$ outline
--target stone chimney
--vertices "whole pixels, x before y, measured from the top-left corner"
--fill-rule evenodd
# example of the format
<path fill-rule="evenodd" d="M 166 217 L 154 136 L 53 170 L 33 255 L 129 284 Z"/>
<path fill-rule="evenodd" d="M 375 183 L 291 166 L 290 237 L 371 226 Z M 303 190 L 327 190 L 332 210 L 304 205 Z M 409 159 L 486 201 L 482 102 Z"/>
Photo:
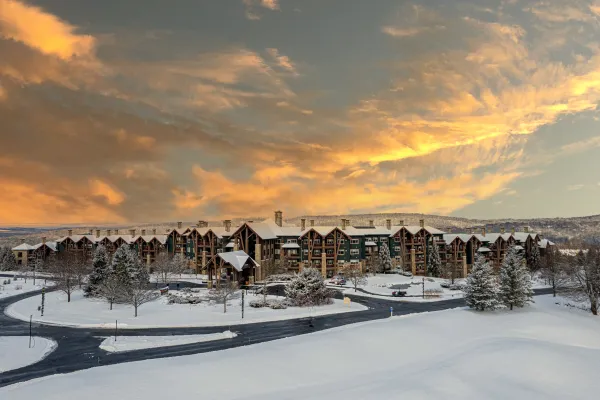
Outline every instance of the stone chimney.
<path fill-rule="evenodd" d="M 21 244 L 25 244 L 26 240 L 25 242 L 25 238 L 22 238 L 21 240 Z"/>
<path fill-rule="evenodd" d="M 112 234 L 112 230 L 108 229 L 107 232 L 107 236 L 111 236 Z"/>
<path fill-rule="evenodd" d="M 131 229 L 130 231 L 131 237 L 135 237 L 136 233 L 136 230 L 135 229 Z"/>
<path fill-rule="evenodd" d="M 182 229 L 182 222 L 177 222 L 177 227 L 178 229 Z"/>
<path fill-rule="evenodd" d="M 405 225 L 405 221 L 404 220 L 400 220 L 399 222 L 399 226 L 404 226 Z"/>
<path fill-rule="evenodd" d="M 529 227 L 527 226 L 524 227 L 524 232 L 527 233 L 529 233 Z"/>
<path fill-rule="evenodd" d="M 420 227 L 423 228 L 425 227 L 425 221 L 424 219 L 420 219 L 419 224 L 420 222 Z"/>
<path fill-rule="evenodd" d="M 248 220 L 247 223 L 252 223 L 255 221 L 253 220 Z"/>
<path fill-rule="evenodd" d="M 346 219 L 346 227 L 347 227 L 351 226 L 351 222 L 350 219 Z"/>
<path fill-rule="evenodd" d="M 42 237 L 42 244 L 45 245 L 46 243 L 46 237 Z"/>
<path fill-rule="evenodd" d="M 68 232 L 68 236 L 70 236 L 68 237 L 73 236 L 73 230 L 69 229 Z"/>
<path fill-rule="evenodd" d="M 231 226 L 231 220 L 224 220 L 223 222 L 225 229 L 226 232 L 230 232 Z"/>
<path fill-rule="evenodd" d="M 301 231 L 304 231 L 306 228 L 306 220 L 307 219 L 303 218 L 300 220 L 301 224 Z"/>
<path fill-rule="evenodd" d="M 453 227 L 449 227 L 448 229 L 448 233 L 452 233 L 453 229 Z"/>
<path fill-rule="evenodd" d="M 282 211 L 275 211 L 274 216 L 275 214 L 275 223 L 280 227 L 282 227 Z"/>
<path fill-rule="evenodd" d="M 313 227 L 314 227 L 314 222 L 315 222 L 312 218 L 310 221 L 310 226 Z"/>
<path fill-rule="evenodd" d="M 501 227 L 501 234 L 505 234 L 505 227 Z"/>
<path fill-rule="evenodd" d="M 511 229 L 511 232 L 514 236 L 515 232 L 515 229 L 514 225 Z"/>
<path fill-rule="evenodd" d="M 387 230 L 391 230 L 391 219 L 386 219 L 386 228 Z"/>
<path fill-rule="evenodd" d="M 157 230 L 156 229 L 152 229 L 152 234 L 155 235 L 157 234 Z"/>
<path fill-rule="evenodd" d="M 146 230 L 144 229 L 141 230 L 141 235 L 144 236 L 146 236 Z"/>
<path fill-rule="evenodd" d="M 538 236 L 539 236 L 540 240 L 543 240 L 544 238 L 543 234 L 540 233 Z"/>
<path fill-rule="evenodd" d="M 96 231 L 96 238 L 99 238 L 100 236 L 101 231 L 98 229 Z"/>
<path fill-rule="evenodd" d="M 119 235 L 119 230 L 117 229 L 115 229 L 115 235 Z"/>
<path fill-rule="evenodd" d="M 197 227 L 204 228 L 204 227 L 208 227 L 208 222 L 204 220 L 199 220 L 197 224 Z"/>
<path fill-rule="evenodd" d="M 482 229 L 482 236 L 484 236 L 485 238 L 486 234 L 486 229 L 484 226 Z"/>
<path fill-rule="evenodd" d="M 374 220 L 369 220 L 369 225 L 370 227 L 374 227 Z"/>
<path fill-rule="evenodd" d="M 341 226 L 342 230 L 346 230 L 346 224 L 347 220 L 343 218 L 341 220 Z"/>

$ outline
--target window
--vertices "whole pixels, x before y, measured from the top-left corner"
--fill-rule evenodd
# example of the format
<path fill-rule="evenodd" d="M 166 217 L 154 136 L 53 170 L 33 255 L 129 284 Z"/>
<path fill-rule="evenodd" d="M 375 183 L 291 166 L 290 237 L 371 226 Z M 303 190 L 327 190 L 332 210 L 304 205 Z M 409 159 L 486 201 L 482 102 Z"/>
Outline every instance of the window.
<path fill-rule="evenodd" d="M 321 241 L 320 239 L 315 239 L 314 242 L 315 245 L 319 245 Z"/>
<path fill-rule="evenodd" d="M 327 265 L 333 265 L 333 260 L 329 259 L 328 261 L 327 259 Z"/>
<path fill-rule="evenodd" d="M 357 260 L 351 260 L 350 263 L 354 265 L 358 264 L 360 262 Z"/>
<path fill-rule="evenodd" d="M 22 252 L 18 252 L 18 257 L 21 258 L 22 256 Z"/>
<path fill-rule="evenodd" d="M 351 249 L 350 252 L 351 255 L 356 255 L 360 254 L 360 250 L 358 249 Z"/>
<path fill-rule="evenodd" d="M 327 244 L 330 245 L 334 244 L 334 240 L 332 239 L 327 239 Z"/>
<path fill-rule="evenodd" d="M 343 238 L 339 240 L 340 245 L 341 244 L 345 244 L 345 238 L 344 240 Z"/>
<path fill-rule="evenodd" d="M 309 244 L 308 243 L 308 240 L 306 239 L 305 239 L 301 242 L 305 245 Z"/>
<path fill-rule="evenodd" d="M 367 240 L 365 241 L 373 241 L 373 238 L 369 237 L 364 238 Z"/>
<path fill-rule="evenodd" d="M 332 249 L 328 249 L 326 253 L 328 254 L 326 255 L 333 255 L 333 250 Z"/>
<path fill-rule="evenodd" d="M 382 242 L 387 242 L 387 238 L 385 237 L 380 237 L 380 242 L 381 242 L 384 243 Z"/>
<path fill-rule="evenodd" d="M 402 257 L 400 256 L 395 256 L 395 258 L 397 261 L 401 261 L 402 259 Z"/>
<path fill-rule="evenodd" d="M 297 239 L 287 239 L 287 243 L 291 243 L 295 244 L 297 243 Z"/>
<path fill-rule="evenodd" d="M 291 249 L 293 250 L 289 250 L 289 254 L 292 255 L 297 255 L 298 253 L 299 252 L 295 249 Z"/>
<path fill-rule="evenodd" d="M 303 252 L 303 254 L 308 255 L 308 249 L 304 249 Z"/>
<path fill-rule="evenodd" d="M 395 246 L 394 249 L 395 252 L 399 252 L 401 251 L 401 247 L 399 246 Z"/>
<path fill-rule="evenodd" d="M 275 254 L 279 255 L 280 253 L 280 249 L 275 249 Z"/>
<path fill-rule="evenodd" d="M 319 249 L 315 250 L 314 249 L 313 254 L 316 256 L 320 256 L 321 252 L 321 250 L 317 250 Z"/>
<path fill-rule="evenodd" d="M 338 260 L 338 264 L 343 264 L 346 262 L 343 260 Z"/>
<path fill-rule="evenodd" d="M 338 251 L 338 255 L 343 255 L 345 254 L 345 250 L 343 249 L 339 249 Z"/>
<path fill-rule="evenodd" d="M 217 249 L 217 253 L 223 253 L 223 249 Z"/>
<path fill-rule="evenodd" d="M 351 244 L 359 244 L 359 239 L 351 239 Z"/>
<path fill-rule="evenodd" d="M 320 265 L 321 263 L 321 261 L 320 260 L 316 260 L 314 261 L 315 265 Z"/>
<path fill-rule="evenodd" d="M 400 242 L 400 238 L 399 236 L 395 236 L 394 238 L 394 242 L 398 243 Z"/>

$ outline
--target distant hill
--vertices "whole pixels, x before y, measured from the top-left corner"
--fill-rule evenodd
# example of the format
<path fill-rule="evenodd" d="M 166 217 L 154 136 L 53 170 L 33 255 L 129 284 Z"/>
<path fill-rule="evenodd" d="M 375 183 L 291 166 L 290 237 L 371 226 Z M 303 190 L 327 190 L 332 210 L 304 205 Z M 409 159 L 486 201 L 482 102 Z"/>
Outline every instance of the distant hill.
<path fill-rule="evenodd" d="M 386 213 L 388 214 L 324 215 L 307 215 L 284 219 L 284 224 L 300 226 L 300 218 L 306 218 L 309 226 L 309 220 L 314 219 L 316 225 L 340 225 L 342 217 L 348 219 L 353 226 L 367 226 L 370 220 L 374 220 L 375 225 L 384 226 L 386 219 L 391 219 L 393 225 L 397 225 L 401 219 L 408 225 L 418 225 L 420 219 L 424 219 L 427 225 L 446 231 L 451 229 L 465 231 L 469 229 L 474 229 L 478 232 L 485 226 L 488 232 L 499 232 L 502 226 L 509 233 L 513 227 L 517 230 L 523 230 L 523 226 L 528 226 L 532 231 L 541 233 L 547 238 L 556 242 L 577 245 L 582 241 L 600 243 L 600 215 L 582 217 L 562 218 L 502 219 L 472 219 L 444 216 L 408 213 Z M 23 239 L 30 244 L 40 243 L 44 235 L 50 241 L 67 235 L 68 228 L 49 229 L 45 228 L 0 228 L 0 246 L 17 246 Z M 157 229 L 157 233 L 164 234 L 166 230 L 176 228 L 176 222 L 167 222 L 163 223 L 112 226 L 112 230 L 119 229 L 119 234 L 128 234 L 130 229 L 135 229 L 139 235 L 142 229 L 147 229 L 147 234 L 151 234 L 152 229 Z M 233 227 L 239 226 L 245 221 L 262 221 L 265 217 L 231 219 Z M 73 227 L 74 233 L 90 233 L 95 234 L 96 226 Z M 222 226 L 222 221 L 209 221 L 209 226 Z M 184 221 L 182 226 L 195 226 L 197 221 Z M 102 235 L 106 234 L 107 227 L 97 227 L 102 230 Z"/>

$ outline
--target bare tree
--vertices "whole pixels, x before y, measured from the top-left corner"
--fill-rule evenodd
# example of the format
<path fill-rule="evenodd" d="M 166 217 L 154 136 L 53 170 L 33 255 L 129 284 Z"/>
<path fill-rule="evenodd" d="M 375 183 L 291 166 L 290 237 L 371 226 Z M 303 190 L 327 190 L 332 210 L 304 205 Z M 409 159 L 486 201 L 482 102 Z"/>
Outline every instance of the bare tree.
<path fill-rule="evenodd" d="M 63 253 L 59 253 L 51 263 L 50 267 L 50 271 L 55 282 L 57 289 L 64 292 L 67 296 L 68 302 L 70 302 L 72 293 L 77 289 L 78 281 L 78 271 L 82 268 L 79 264 L 84 263 L 83 255 L 78 253 L 67 252 Z"/>
<path fill-rule="evenodd" d="M 351 283 L 356 293 L 358 286 L 363 286 L 367 284 L 367 278 L 365 273 L 364 273 L 359 265 L 350 265 L 345 267 L 342 271 L 344 275 Z"/>
<path fill-rule="evenodd" d="M 155 261 L 153 265 L 154 271 L 157 275 L 158 281 L 164 284 L 168 283 L 172 280 L 174 276 L 181 274 L 185 271 L 186 267 L 186 261 L 181 254 L 177 254 L 173 256 L 168 254 L 167 252 L 162 252 L 157 256 Z"/>
<path fill-rule="evenodd" d="M 600 250 L 595 247 L 590 247 L 585 254 L 582 250 L 568 265 L 568 273 L 569 279 L 565 287 L 565 293 L 570 297 L 577 301 L 587 301 L 590 305 L 590 310 L 593 315 L 598 315 L 598 307 L 600 300 Z"/>
<path fill-rule="evenodd" d="M 238 290 L 238 283 L 233 281 L 229 281 L 229 280 L 219 285 L 220 286 L 216 288 L 211 290 L 208 296 L 219 303 L 222 301 L 224 306 L 224 313 L 226 313 L 227 307 L 227 300 L 231 298 Z"/>
<path fill-rule="evenodd" d="M 77 281 L 78 287 L 81 289 L 88 276 L 92 271 L 92 267 L 91 260 L 85 257 L 80 257 L 78 262 L 74 264 L 74 271 L 75 277 Z"/>
<path fill-rule="evenodd" d="M 126 302 L 134 307 L 134 317 L 138 317 L 138 308 L 142 305 L 151 301 L 157 298 L 158 296 L 157 292 L 149 287 L 147 279 L 133 279 L 129 285 L 125 285 L 123 291 L 124 295 L 124 299 Z"/>
<path fill-rule="evenodd" d="M 565 264 L 567 261 L 564 256 L 561 256 L 560 251 L 553 246 L 547 248 L 542 264 L 541 275 L 549 284 L 553 290 L 553 297 L 556 297 L 557 289 L 565 279 Z"/>
<path fill-rule="evenodd" d="M 104 279 L 98 287 L 97 290 L 98 295 L 109 303 L 110 310 L 114 309 L 113 308 L 113 304 L 124 299 L 127 294 L 123 283 L 115 274 L 111 274 Z"/>

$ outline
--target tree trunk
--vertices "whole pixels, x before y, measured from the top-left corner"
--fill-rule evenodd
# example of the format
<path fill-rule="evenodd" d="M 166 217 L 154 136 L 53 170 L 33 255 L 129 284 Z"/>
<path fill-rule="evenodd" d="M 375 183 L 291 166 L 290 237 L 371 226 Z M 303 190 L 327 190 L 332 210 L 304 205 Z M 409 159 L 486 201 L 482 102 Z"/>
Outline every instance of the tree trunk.
<path fill-rule="evenodd" d="M 597 304 L 596 302 L 592 302 L 591 305 L 591 311 L 593 315 L 597 316 L 598 314 L 598 309 Z"/>
<path fill-rule="evenodd" d="M 135 309 L 134 313 L 134 317 L 137 317 L 138 315 L 138 306 L 136 305 L 134 305 L 134 311 Z"/>
<path fill-rule="evenodd" d="M 511 302 L 510 306 L 510 310 L 513 310 L 513 305 Z"/>
<path fill-rule="evenodd" d="M 227 299 L 225 296 L 224 303 L 224 313 L 226 313 L 226 305 Z"/>
<path fill-rule="evenodd" d="M 110 304 L 110 308 L 108 309 L 112 310 L 113 308 L 113 302 L 111 299 Z"/>
<path fill-rule="evenodd" d="M 70 302 L 71 298 L 71 294 L 69 291 L 67 294 L 68 298 L 68 302 Z"/>

